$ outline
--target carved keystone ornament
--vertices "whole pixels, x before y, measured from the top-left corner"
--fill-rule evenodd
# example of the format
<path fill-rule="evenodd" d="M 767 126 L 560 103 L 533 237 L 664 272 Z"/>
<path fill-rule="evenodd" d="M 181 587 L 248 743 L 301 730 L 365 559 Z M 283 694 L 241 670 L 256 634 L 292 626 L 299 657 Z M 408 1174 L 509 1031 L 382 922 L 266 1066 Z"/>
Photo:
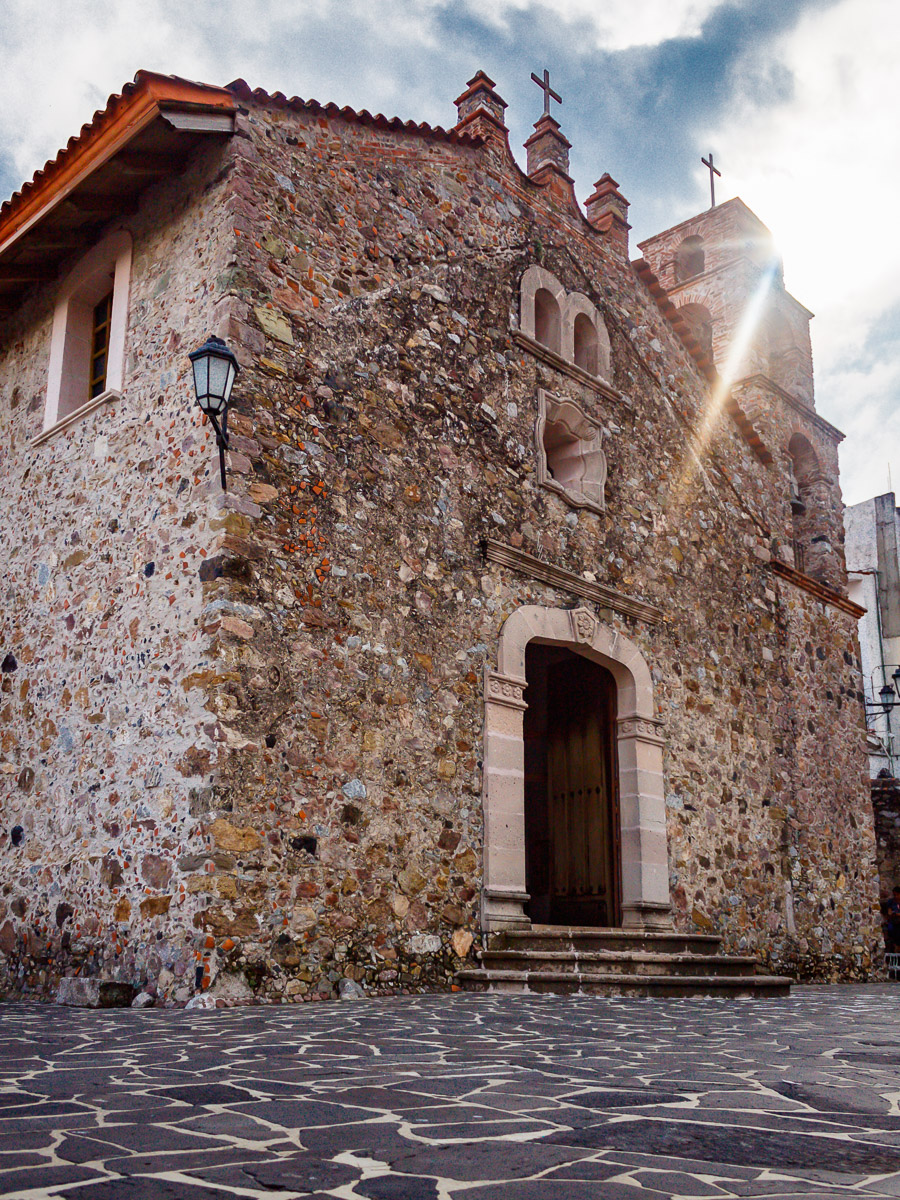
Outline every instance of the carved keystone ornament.
<path fill-rule="evenodd" d="M 587 608 L 579 608 L 572 614 L 572 623 L 576 642 L 591 643 L 594 638 L 597 626 L 597 620 Z"/>

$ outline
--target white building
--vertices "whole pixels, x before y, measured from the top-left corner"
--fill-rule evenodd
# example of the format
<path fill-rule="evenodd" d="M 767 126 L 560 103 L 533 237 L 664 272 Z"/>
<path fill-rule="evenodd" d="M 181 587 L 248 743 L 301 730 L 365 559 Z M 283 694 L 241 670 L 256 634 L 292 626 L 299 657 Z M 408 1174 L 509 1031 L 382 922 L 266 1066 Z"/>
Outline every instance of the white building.
<path fill-rule="evenodd" d="M 891 680 L 900 663 L 900 520 L 893 491 L 845 508 L 846 558 L 849 581 L 849 598 L 868 610 L 859 622 L 862 669 L 866 696 L 870 773 L 873 778 L 885 767 L 894 776 L 900 768 L 900 705 L 887 715 L 877 706 L 879 689 L 886 683 L 896 685 L 900 680 Z"/>

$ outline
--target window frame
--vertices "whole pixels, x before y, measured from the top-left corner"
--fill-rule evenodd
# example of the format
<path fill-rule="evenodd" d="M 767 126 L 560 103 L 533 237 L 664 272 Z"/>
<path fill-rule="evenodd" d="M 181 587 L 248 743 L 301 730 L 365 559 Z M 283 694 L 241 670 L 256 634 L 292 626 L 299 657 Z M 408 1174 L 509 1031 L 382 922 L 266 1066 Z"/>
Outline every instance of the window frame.
<path fill-rule="evenodd" d="M 105 237 L 82 257 L 65 278 L 58 292 L 53 319 L 43 429 L 37 440 L 43 440 L 57 429 L 64 428 L 107 401 L 121 398 L 124 379 L 124 363 L 132 258 L 132 237 L 126 230 L 118 230 Z M 104 388 L 96 395 L 91 397 L 94 321 L 94 308 L 111 290 L 112 296 L 109 323 Z"/>
<path fill-rule="evenodd" d="M 533 263 L 523 273 L 519 287 L 519 331 L 535 345 L 540 346 L 593 379 L 609 385 L 611 380 L 611 351 L 609 335 L 602 317 L 595 305 L 584 294 L 577 292 L 567 293 L 560 281 L 550 272 Z M 588 370 L 576 361 L 575 331 L 574 326 L 578 314 L 586 317 L 593 330 L 593 353 L 596 359 L 596 370 Z M 552 301 L 558 314 L 558 322 L 549 338 L 538 334 L 546 329 L 546 322 L 539 319 L 539 298 L 545 305 Z"/>

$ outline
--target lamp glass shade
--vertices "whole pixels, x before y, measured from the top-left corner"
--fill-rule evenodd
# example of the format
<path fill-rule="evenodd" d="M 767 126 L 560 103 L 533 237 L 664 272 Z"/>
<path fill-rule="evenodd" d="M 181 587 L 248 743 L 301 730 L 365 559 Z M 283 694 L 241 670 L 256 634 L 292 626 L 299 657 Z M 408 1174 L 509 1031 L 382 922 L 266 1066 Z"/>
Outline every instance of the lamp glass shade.
<path fill-rule="evenodd" d="M 896 699 L 896 694 L 893 687 L 886 682 L 879 690 L 879 694 L 882 706 L 886 711 L 890 711 L 894 706 Z"/>
<path fill-rule="evenodd" d="M 239 366 L 234 355 L 222 340 L 211 336 L 204 345 L 189 355 L 192 364 L 196 399 L 199 406 L 207 415 L 220 416 L 227 407 Z"/>
<path fill-rule="evenodd" d="M 203 355 L 192 362 L 194 381 L 195 395 L 202 408 L 202 402 L 208 395 L 209 358 Z"/>

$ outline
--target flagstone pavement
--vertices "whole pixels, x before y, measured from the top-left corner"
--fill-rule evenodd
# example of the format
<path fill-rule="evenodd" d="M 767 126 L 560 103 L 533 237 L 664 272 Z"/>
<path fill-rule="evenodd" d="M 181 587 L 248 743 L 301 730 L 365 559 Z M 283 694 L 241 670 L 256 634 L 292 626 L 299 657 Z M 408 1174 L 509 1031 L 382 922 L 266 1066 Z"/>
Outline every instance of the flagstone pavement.
<path fill-rule="evenodd" d="M 331 1198 L 337 1200 L 632 1200 L 745 1197 L 900 1197 L 900 983 L 870 986 L 796 988 L 791 998 L 650 1000 L 589 997 L 452 995 L 217 1010 L 88 1011 L 25 1004 L 0 1006 L 0 1196 L 78 1200 L 205 1200 L 212 1197 Z"/>

